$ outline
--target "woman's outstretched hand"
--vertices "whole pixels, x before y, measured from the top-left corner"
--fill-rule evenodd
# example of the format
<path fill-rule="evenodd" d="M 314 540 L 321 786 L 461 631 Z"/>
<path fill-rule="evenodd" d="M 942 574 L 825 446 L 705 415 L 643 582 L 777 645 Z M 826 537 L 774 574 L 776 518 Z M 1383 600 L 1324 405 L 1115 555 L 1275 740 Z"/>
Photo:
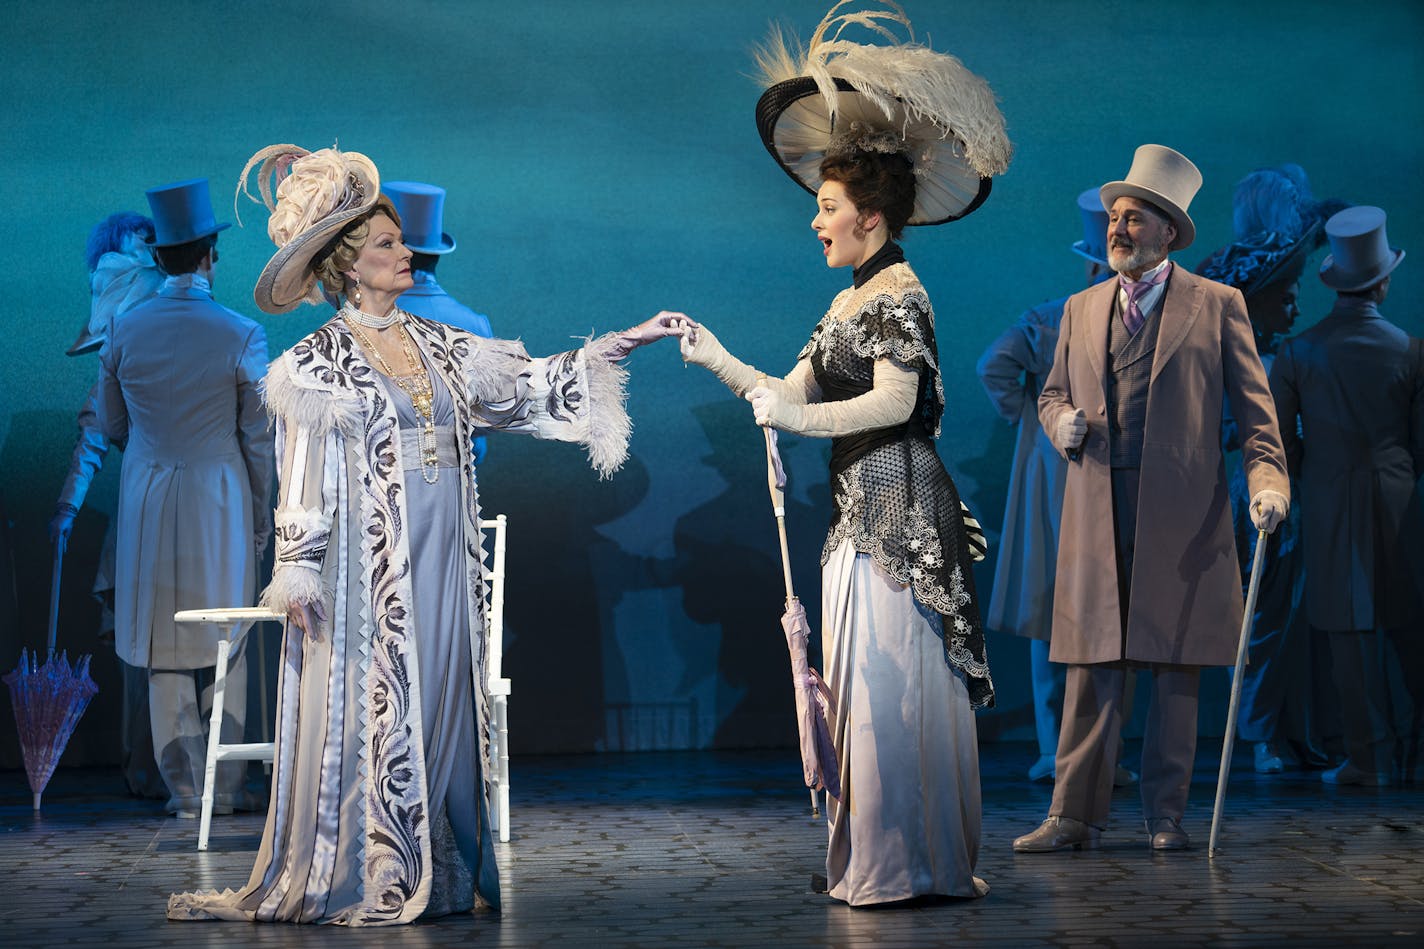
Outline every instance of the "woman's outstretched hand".
<path fill-rule="evenodd" d="M 616 344 L 607 353 L 608 357 L 615 361 L 621 360 L 635 349 L 669 336 L 681 336 L 680 326 L 683 322 L 692 323 L 683 313 L 672 311 L 662 311 L 653 317 L 618 334 Z"/>
<path fill-rule="evenodd" d="M 308 638 L 313 641 L 320 641 L 319 625 L 326 621 L 326 611 L 319 600 L 307 603 L 293 603 L 288 606 L 287 613 L 288 621 L 295 626 Z"/>

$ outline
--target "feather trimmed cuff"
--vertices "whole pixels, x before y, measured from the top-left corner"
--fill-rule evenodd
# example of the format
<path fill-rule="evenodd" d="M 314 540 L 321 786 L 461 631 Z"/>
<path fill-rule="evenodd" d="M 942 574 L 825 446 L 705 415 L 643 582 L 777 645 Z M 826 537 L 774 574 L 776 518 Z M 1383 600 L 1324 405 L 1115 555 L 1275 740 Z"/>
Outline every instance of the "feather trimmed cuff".
<path fill-rule="evenodd" d="M 276 612 L 284 612 L 294 605 L 314 603 L 322 599 L 321 575 L 318 570 L 306 565 L 279 565 L 275 568 L 272 580 L 259 598 L 259 605 Z"/>
<path fill-rule="evenodd" d="M 618 333 L 611 333 L 588 339 L 582 350 L 587 383 L 589 408 L 584 441 L 591 464 L 603 479 L 608 478 L 624 464 L 627 458 L 632 424 L 626 408 L 628 371 L 613 360 L 624 347 Z"/>

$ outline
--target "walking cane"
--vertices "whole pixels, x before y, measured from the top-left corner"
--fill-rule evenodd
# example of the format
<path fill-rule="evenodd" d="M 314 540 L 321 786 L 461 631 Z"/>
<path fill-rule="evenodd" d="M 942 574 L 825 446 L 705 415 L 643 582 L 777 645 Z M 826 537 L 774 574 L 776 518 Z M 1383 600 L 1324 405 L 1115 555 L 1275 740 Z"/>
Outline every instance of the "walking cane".
<path fill-rule="evenodd" d="M 1261 529 L 1258 535 L 1245 605 L 1232 684 L 1230 700 L 1208 847 L 1208 857 L 1214 857 L 1217 850 L 1218 833 L 1234 743 L 1244 669 L 1246 664 L 1249 637 L 1258 592 L 1267 536 L 1266 529 Z"/>
<path fill-rule="evenodd" d="M 47 660 L 55 654 L 57 635 L 57 627 L 59 608 L 62 571 L 62 563 L 68 539 L 61 533 L 55 541 L 55 549 L 52 576 L 50 607 L 47 637 Z"/>

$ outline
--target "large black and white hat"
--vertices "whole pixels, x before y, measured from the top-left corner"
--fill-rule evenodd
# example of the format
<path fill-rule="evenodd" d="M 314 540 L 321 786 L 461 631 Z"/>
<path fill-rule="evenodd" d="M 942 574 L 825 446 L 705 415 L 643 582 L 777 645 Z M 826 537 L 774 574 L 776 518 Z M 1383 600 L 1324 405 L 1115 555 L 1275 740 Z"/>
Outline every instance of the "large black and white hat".
<path fill-rule="evenodd" d="M 995 97 L 986 81 L 968 70 L 959 59 L 916 43 L 908 18 L 897 4 L 887 1 L 888 9 L 838 13 L 851 0 L 841 0 L 823 18 L 806 48 L 792 53 L 779 29 L 756 55 L 766 89 L 756 106 L 756 124 L 766 148 L 784 171 L 809 192 L 816 193 L 822 183 L 819 165 L 828 152 L 849 149 L 902 153 L 910 162 L 916 178 L 916 201 L 909 225 L 932 225 L 960 219 L 979 207 L 990 193 L 991 178 L 1006 171 L 1012 151 Z M 889 45 L 864 45 L 840 38 L 849 26 L 860 26 L 889 41 Z M 901 27 L 908 38 L 899 41 L 895 27 Z"/>

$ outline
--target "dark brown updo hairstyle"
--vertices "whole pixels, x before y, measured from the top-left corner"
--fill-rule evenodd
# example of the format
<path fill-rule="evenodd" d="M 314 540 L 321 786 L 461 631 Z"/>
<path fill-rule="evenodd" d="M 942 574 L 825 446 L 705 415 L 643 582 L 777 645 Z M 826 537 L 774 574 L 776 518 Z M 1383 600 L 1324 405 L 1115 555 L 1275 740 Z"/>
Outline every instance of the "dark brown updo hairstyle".
<path fill-rule="evenodd" d="M 401 224 L 399 215 L 388 196 L 381 194 L 376 203 L 369 211 L 347 224 L 341 231 L 313 261 L 312 270 L 328 293 L 333 296 L 344 296 L 346 292 L 345 272 L 350 270 L 369 235 L 369 220 L 379 214 L 387 215 L 398 228 Z"/>
<path fill-rule="evenodd" d="M 909 160 L 902 153 L 873 151 L 852 148 L 830 154 L 821 161 L 820 169 L 821 179 L 836 181 L 842 184 L 862 217 L 880 211 L 887 225 L 890 238 L 897 241 L 914 210 L 916 188 L 913 169 Z"/>

